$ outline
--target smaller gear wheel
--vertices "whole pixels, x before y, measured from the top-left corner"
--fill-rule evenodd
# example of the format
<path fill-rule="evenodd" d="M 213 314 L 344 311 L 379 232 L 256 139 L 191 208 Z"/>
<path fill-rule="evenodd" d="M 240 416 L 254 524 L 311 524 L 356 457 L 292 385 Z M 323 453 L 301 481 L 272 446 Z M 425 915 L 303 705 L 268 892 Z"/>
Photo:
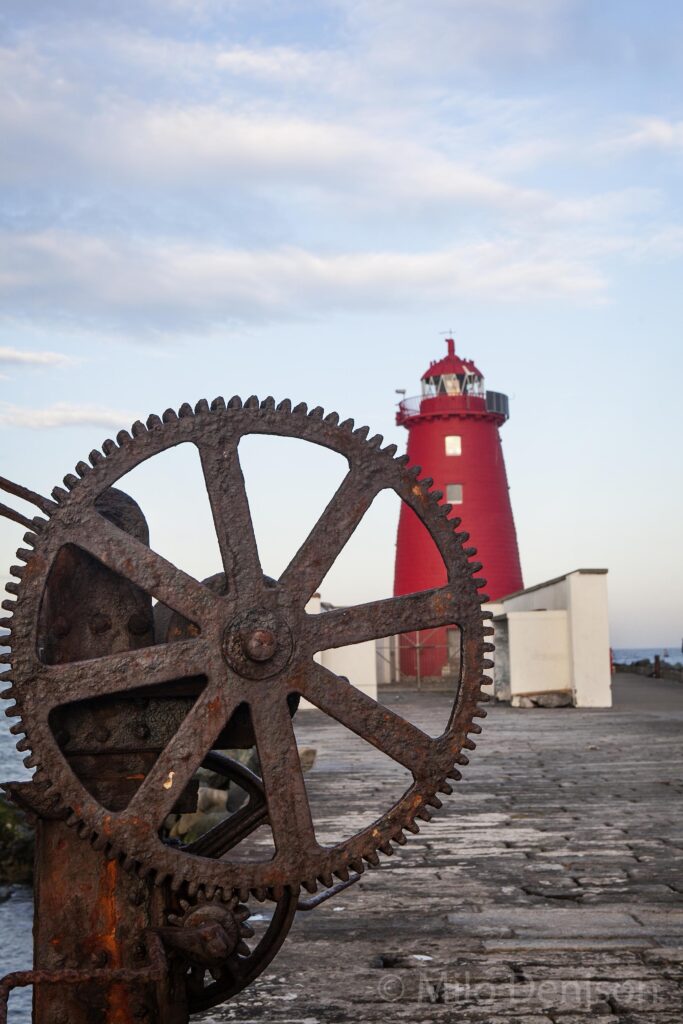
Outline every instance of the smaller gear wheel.
<path fill-rule="evenodd" d="M 236 895 L 227 901 L 217 898 L 209 899 L 204 892 L 200 890 L 195 901 L 179 900 L 179 913 L 168 913 L 168 924 L 179 928 L 198 930 L 207 937 L 221 930 L 225 935 L 221 943 L 228 952 L 217 953 L 213 956 L 209 947 L 204 946 L 202 961 L 205 965 L 221 970 L 226 957 L 235 954 L 245 956 L 250 955 L 250 948 L 245 940 L 254 936 L 254 930 L 245 923 L 250 915 L 249 909 L 238 901 Z"/>

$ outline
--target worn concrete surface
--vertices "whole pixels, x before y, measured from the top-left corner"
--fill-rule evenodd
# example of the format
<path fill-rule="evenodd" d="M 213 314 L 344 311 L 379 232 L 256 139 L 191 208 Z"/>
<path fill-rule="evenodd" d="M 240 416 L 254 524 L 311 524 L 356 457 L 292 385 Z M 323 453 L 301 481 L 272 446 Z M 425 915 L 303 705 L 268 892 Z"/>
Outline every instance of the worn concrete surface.
<path fill-rule="evenodd" d="M 467 774 L 436 818 L 380 869 L 367 872 L 356 886 L 309 914 L 300 914 L 274 965 L 252 988 L 204 1020 L 240 1024 L 255 1021 L 345 1024 L 382 1021 L 550 1024 L 683 1024 L 683 774 L 683 693 L 642 678 L 616 676 L 616 708 L 610 711 L 492 708 Z M 307 780 L 319 834 L 324 840 L 353 832 L 399 793 L 403 771 L 314 710 L 296 716 L 300 743 L 318 748 L 318 759 Z M 443 696 L 409 694 L 386 701 L 430 732 L 443 722 L 447 705 Z"/>

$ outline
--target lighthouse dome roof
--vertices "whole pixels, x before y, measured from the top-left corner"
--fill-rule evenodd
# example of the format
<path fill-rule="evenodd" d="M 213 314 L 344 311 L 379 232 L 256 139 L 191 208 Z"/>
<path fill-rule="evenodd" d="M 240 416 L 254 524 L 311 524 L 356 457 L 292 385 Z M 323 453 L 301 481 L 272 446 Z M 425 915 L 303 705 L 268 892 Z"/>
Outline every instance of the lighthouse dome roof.
<path fill-rule="evenodd" d="M 455 344 L 453 339 L 447 338 L 448 354 L 440 360 L 431 362 L 429 367 L 422 376 L 421 380 L 426 381 L 434 378 L 453 374 L 459 376 L 465 375 L 483 378 L 483 374 L 476 366 L 472 360 L 462 358 L 455 353 Z"/>

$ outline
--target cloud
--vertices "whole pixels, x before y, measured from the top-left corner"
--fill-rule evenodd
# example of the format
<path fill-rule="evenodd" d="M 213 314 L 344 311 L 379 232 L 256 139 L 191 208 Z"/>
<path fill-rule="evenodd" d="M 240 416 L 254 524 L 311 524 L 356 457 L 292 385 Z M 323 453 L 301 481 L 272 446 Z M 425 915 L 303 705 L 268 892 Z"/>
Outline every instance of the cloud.
<path fill-rule="evenodd" d="M 608 149 L 636 150 L 638 149 L 683 150 L 683 120 L 676 121 L 663 118 L 653 117 L 641 119 L 636 123 L 633 130 L 610 140 L 605 144 Z"/>
<path fill-rule="evenodd" d="M 135 419 L 130 414 L 94 406 L 73 405 L 68 403 L 56 403 L 49 407 L 40 409 L 31 409 L 0 402 L 0 423 L 9 426 L 34 429 L 49 429 L 57 427 L 92 426 L 120 429 Z"/>
<path fill-rule="evenodd" d="M 11 246 L 0 246 L 11 255 L 15 270 L 11 284 L 0 285 L 0 292 L 7 315 L 52 321 L 58 316 L 85 324 L 95 318 L 101 325 L 134 325 L 169 330 L 267 319 L 285 316 L 299 318 L 330 310 L 393 308 L 418 302 L 473 297 L 495 302 L 572 297 L 591 301 L 602 296 L 606 281 L 591 266 L 547 243 L 531 243 L 528 238 L 472 243 L 428 251 L 357 251 L 330 253 L 292 247 L 261 249 L 232 248 L 210 243 L 169 241 L 165 239 L 132 241 L 56 231 L 13 237 Z"/>
<path fill-rule="evenodd" d="M 0 346 L 0 365 L 58 366 L 72 365 L 75 361 L 70 357 L 63 354 L 49 351 L 39 352 L 25 351 L 5 346 Z"/>

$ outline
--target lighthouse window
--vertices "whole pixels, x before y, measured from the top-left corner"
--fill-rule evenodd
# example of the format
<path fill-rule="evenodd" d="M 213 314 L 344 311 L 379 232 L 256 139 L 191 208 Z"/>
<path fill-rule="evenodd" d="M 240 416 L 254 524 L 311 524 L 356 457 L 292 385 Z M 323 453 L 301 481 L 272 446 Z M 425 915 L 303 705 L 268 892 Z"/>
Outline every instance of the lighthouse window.
<path fill-rule="evenodd" d="M 445 438 L 445 454 L 448 456 L 458 456 L 462 454 L 462 438 L 458 435 L 447 435 Z"/>
<path fill-rule="evenodd" d="M 463 500 L 463 484 L 447 484 L 446 491 L 446 498 L 448 503 L 453 504 L 462 504 Z"/>

